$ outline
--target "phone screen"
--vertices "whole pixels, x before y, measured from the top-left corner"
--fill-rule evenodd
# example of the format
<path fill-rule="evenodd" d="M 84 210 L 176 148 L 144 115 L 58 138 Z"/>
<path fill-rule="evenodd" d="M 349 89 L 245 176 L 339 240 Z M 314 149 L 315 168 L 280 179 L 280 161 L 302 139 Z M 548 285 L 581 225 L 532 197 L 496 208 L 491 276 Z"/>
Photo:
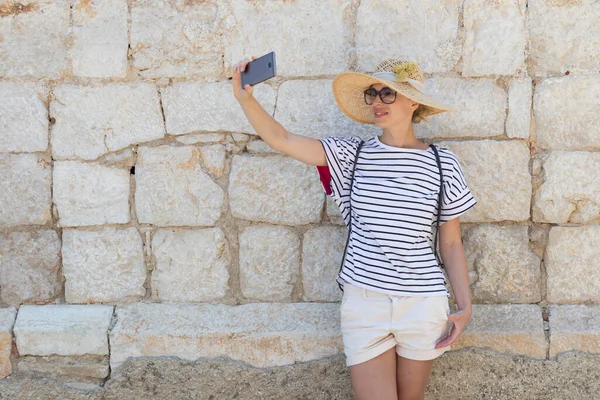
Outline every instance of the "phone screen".
<path fill-rule="evenodd" d="M 241 74 L 242 84 L 242 88 L 247 84 L 253 86 L 266 80 L 274 77 L 276 73 L 275 52 L 271 52 L 248 63 L 245 69 Z"/>

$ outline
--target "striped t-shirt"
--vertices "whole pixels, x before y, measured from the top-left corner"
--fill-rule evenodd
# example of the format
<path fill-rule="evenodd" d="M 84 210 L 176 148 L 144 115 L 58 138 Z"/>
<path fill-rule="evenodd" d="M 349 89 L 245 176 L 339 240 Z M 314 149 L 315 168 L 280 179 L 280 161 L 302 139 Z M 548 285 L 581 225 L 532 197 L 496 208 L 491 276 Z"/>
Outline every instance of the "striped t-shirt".
<path fill-rule="evenodd" d="M 321 140 L 324 148 L 331 177 L 329 185 L 324 183 L 324 190 L 334 199 L 340 210 L 346 224 L 352 223 L 352 229 L 345 263 L 336 280 L 343 290 L 344 280 L 357 286 L 394 295 L 411 296 L 449 296 L 444 275 L 433 251 L 433 232 L 437 218 L 437 203 L 440 186 L 439 179 L 439 170 L 433 150 L 408 149 L 388 146 L 375 137 L 365 141 L 358 158 L 352 192 L 352 212 L 350 217 L 350 186 L 353 167 L 360 138 L 329 137 Z M 476 201 L 468 188 L 457 157 L 448 148 L 438 147 L 444 178 L 444 196 L 442 202 L 440 224 L 459 216 L 475 205 Z"/>

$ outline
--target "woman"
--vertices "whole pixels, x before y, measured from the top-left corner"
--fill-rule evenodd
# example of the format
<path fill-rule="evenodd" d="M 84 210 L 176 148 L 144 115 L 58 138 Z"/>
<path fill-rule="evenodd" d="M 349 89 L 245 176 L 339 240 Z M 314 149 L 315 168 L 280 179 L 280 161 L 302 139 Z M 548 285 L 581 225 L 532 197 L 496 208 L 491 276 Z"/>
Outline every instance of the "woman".
<path fill-rule="evenodd" d="M 383 130 L 381 136 L 364 141 L 354 137 L 333 137 L 317 140 L 289 132 L 267 113 L 252 96 L 252 86 L 242 88 L 240 74 L 250 60 L 244 60 L 234 66 L 233 86 L 234 94 L 251 125 L 269 146 L 307 164 L 318 166 L 326 192 L 333 197 L 350 229 L 349 239 L 342 267 L 337 280 L 344 294 L 341 306 L 341 322 L 344 346 L 356 399 L 423 399 L 425 390 L 435 358 L 444 353 L 463 331 L 472 313 L 466 260 L 460 234 L 459 216 L 477 203 L 467 186 L 457 158 L 449 149 L 430 147 L 416 139 L 412 126 L 428 116 L 450 110 L 448 106 L 426 95 L 421 71 L 416 63 L 390 59 L 381 63 L 374 74 L 343 73 L 334 78 L 333 89 L 337 104 L 344 113 L 356 121 L 374 124 Z M 459 310 L 450 314 L 445 277 L 432 246 L 432 226 L 437 222 L 438 202 L 441 206 L 439 234 L 441 253 Z"/>

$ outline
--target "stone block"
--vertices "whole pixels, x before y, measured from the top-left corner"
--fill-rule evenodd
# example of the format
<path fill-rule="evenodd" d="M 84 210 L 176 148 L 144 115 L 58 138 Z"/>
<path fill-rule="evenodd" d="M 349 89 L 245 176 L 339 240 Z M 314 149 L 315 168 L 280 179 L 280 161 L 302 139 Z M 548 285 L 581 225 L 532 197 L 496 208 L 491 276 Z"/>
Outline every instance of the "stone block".
<path fill-rule="evenodd" d="M 46 305 L 42 306 L 24 305 L 20 307 L 14 329 L 14 334 L 20 356 L 31 355 L 41 356 L 58 355 L 68 356 L 87 355 L 108 355 L 108 329 L 112 318 L 113 306 L 97 305 Z"/>
<path fill-rule="evenodd" d="M 326 198 L 326 213 L 329 218 L 330 222 L 336 224 L 341 225 L 345 225 L 342 215 L 337 205 L 333 199 L 329 195 Z"/>
<path fill-rule="evenodd" d="M 131 145 L 164 137 L 164 128 L 157 89 L 155 85 L 144 83 L 115 83 L 97 87 L 63 84 L 56 87 L 54 91 L 55 100 L 50 103 L 50 117 L 56 120 L 51 131 L 52 152 L 55 159 L 77 158 L 92 160 L 106 153 L 116 151 Z"/>
<path fill-rule="evenodd" d="M 201 151 L 193 146 L 178 147 L 166 146 L 140 147 L 138 151 L 138 159 L 136 169 L 136 186 L 135 201 L 137 218 L 140 223 L 147 223 L 159 226 L 211 226 L 220 218 L 224 200 L 224 191 L 202 170 L 201 161 Z"/>
<path fill-rule="evenodd" d="M 261 140 L 255 140 L 248 142 L 246 145 L 247 150 L 251 153 L 265 153 L 278 154 L 282 154 L 282 153 L 276 150 L 271 148 L 267 143 Z"/>
<path fill-rule="evenodd" d="M 51 163 L 46 157 L 33 154 L 0 154 L 0 212 L 0 226 L 35 225 L 43 225 L 52 221 L 51 206 Z"/>
<path fill-rule="evenodd" d="M 147 304 L 139 303 L 116 308 L 117 322 L 110 332 L 111 354 L 111 371 L 117 371 L 120 365 L 130 357 L 155 356 L 172 356 L 187 360 L 196 360 L 200 358 L 228 357 L 261 368 L 278 366 L 308 361 L 341 354 L 343 347 L 339 322 L 339 304 L 293 303 L 289 304 L 273 303 L 257 303 L 235 306 L 204 304 Z"/>
<path fill-rule="evenodd" d="M 30 152 L 45 151 L 48 146 L 48 120 L 46 103 L 47 89 L 40 84 L 1 82 L 0 87 L 0 127 L 2 131 L 0 138 L 0 152 Z"/>
<path fill-rule="evenodd" d="M 216 177 L 220 177 L 223 173 L 225 169 L 226 153 L 226 149 L 224 145 L 218 144 L 211 145 L 199 146 L 200 156 L 207 171 Z"/>
<path fill-rule="evenodd" d="M 206 143 L 221 142 L 225 141 L 227 135 L 220 133 L 198 133 L 196 134 L 190 134 L 176 137 L 176 140 L 181 143 L 189 145 L 193 144 L 202 143 Z"/>
<path fill-rule="evenodd" d="M 12 373 L 12 365 L 10 359 L 13 345 L 12 340 L 12 334 L 17 314 L 17 310 L 13 307 L 7 308 L 0 308 L 0 379 L 4 378 Z"/>
<path fill-rule="evenodd" d="M 289 300 L 299 273 L 300 255 L 300 240 L 294 232 L 285 227 L 263 226 L 253 226 L 246 228 L 239 236 L 240 253 L 239 257 L 240 269 L 240 282 L 243 295 L 247 298 L 268 301 L 276 301 Z"/>
<path fill-rule="evenodd" d="M 54 202 L 58 211 L 58 225 L 64 227 L 127 223 L 131 220 L 129 210 L 130 175 L 129 170 L 105 166 L 98 164 L 73 161 L 56 161 L 54 165 L 53 178 L 53 192 Z"/>
<path fill-rule="evenodd" d="M 152 288 L 154 297 L 158 300 L 165 301 L 187 302 L 215 300 L 224 297 L 228 289 L 228 281 L 229 277 L 228 268 L 231 262 L 227 241 L 222 230 L 218 228 L 196 230 L 173 230 L 159 229 L 154 235 L 152 242 L 152 253 L 156 261 L 156 266 L 152 273 Z"/>
<path fill-rule="evenodd" d="M 562 352 L 571 351 L 577 351 L 594 354 L 600 353 L 600 307 L 596 306 L 580 305 L 550 305 L 549 310 L 550 336 L 550 357 L 554 357 Z"/>
<path fill-rule="evenodd" d="M 62 283 L 59 275 L 61 242 L 55 230 L 43 230 L 34 232 L 7 232 L 0 236 L 0 277 L 1 297 L 3 302 L 15 306 L 24 303 L 43 303 L 52 301 L 61 291 Z"/>
<path fill-rule="evenodd" d="M 125 302 L 135 301 L 144 296 L 146 291 L 143 285 L 146 279 L 146 269 L 144 261 L 142 238 L 136 228 L 132 227 L 121 229 L 113 227 L 105 227 L 100 230 L 65 229 L 62 236 L 63 242 L 62 254 L 63 262 L 63 273 L 66 280 L 65 285 L 65 300 L 70 303 Z"/>
<path fill-rule="evenodd" d="M 73 378 L 87 378 L 104 379 L 109 376 L 109 361 L 108 356 L 81 356 L 75 357 L 50 355 L 52 356 L 27 356 L 18 358 L 18 369 L 19 373 L 27 373 L 42 374 L 45 376 L 61 380 L 69 380 Z"/>
<path fill-rule="evenodd" d="M 521 138 L 526 139 L 530 137 L 531 124 L 532 102 L 533 90 L 531 78 L 527 77 L 522 79 L 513 79 L 510 83 L 509 90 L 508 115 L 506 121 L 506 135 L 510 138 Z M 539 138 L 539 131 L 538 134 L 538 140 Z"/>
<path fill-rule="evenodd" d="M 289 225 L 301 225 L 320 221 L 323 204 L 323 191 L 315 167 L 304 164 L 288 157 L 278 156 L 263 157 L 241 156 L 234 156 L 229 179 L 229 199 L 232 215 L 237 218 Z"/>

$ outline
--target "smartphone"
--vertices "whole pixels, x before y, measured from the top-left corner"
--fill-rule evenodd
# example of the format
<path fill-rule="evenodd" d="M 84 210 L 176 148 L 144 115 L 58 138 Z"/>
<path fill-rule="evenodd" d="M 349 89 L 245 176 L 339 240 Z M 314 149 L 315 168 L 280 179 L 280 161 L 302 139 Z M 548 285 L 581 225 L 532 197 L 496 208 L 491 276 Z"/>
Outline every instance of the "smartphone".
<path fill-rule="evenodd" d="M 246 64 L 245 70 L 241 72 L 242 88 L 243 88 L 248 84 L 253 86 L 266 80 L 272 78 L 276 75 L 276 67 L 275 52 L 271 52 Z"/>

